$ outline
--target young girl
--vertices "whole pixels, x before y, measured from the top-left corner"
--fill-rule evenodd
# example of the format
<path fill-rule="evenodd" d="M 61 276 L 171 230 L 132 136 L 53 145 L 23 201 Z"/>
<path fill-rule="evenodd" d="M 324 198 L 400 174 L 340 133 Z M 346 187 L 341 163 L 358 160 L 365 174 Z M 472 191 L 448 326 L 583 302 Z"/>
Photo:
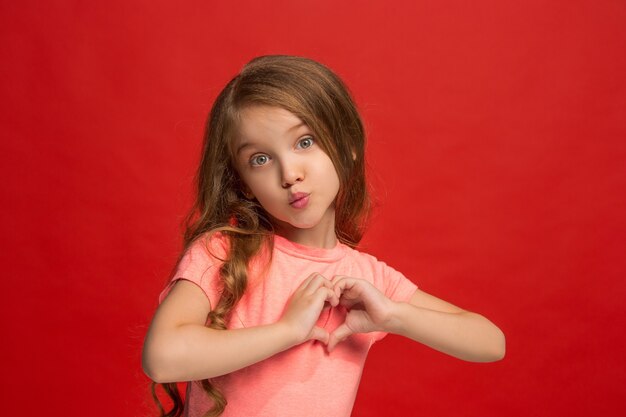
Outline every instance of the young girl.
<path fill-rule="evenodd" d="M 403 275 L 377 259 L 355 249 L 361 238 L 369 207 L 365 176 L 363 124 L 344 83 L 326 67 L 309 59 L 290 56 L 264 56 L 251 60 L 217 97 L 210 114 L 197 179 L 197 200 L 187 220 L 183 251 L 171 280 L 163 291 L 144 344 L 143 367 L 149 378 L 163 385 L 175 406 L 166 415 L 153 391 L 162 416 L 284 416 L 350 416 L 365 360 L 371 345 L 390 332 L 405 336 L 463 360 L 482 362 L 501 360 L 506 346 L 503 333 L 485 317 L 464 310 L 425 293 Z M 176 381 L 190 381 L 183 404 Z"/>

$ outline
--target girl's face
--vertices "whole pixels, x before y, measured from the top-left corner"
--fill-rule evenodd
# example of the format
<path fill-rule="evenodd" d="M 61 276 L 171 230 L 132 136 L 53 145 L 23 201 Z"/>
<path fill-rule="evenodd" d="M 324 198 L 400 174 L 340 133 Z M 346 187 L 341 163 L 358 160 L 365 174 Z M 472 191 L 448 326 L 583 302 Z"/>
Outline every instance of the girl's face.
<path fill-rule="evenodd" d="M 300 243 L 325 242 L 331 245 L 335 238 L 334 225 L 335 216 L 334 201 L 340 186 L 340 182 L 332 161 L 322 149 L 310 130 L 297 116 L 282 108 L 263 105 L 255 105 L 244 108 L 241 112 L 239 131 L 234 143 L 234 155 L 236 168 L 245 185 L 248 195 L 253 196 L 272 217 L 272 221 L 278 232 L 283 232 L 289 239 Z"/>

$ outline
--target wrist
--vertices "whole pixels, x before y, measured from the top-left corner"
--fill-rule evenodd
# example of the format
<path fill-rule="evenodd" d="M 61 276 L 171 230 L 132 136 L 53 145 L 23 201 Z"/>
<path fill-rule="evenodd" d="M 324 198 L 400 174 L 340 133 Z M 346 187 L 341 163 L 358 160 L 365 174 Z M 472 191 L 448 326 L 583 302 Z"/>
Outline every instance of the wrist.
<path fill-rule="evenodd" d="M 402 335 L 404 333 L 405 325 L 404 325 L 406 314 L 406 310 L 412 306 L 405 302 L 398 302 L 392 301 L 390 307 L 390 313 L 389 318 L 386 322 L 384 329 L 385 332 L 390 333 Z"/>
<path fill-rule="evenodd" d="M 293 326 L 283 320 L 280 320 L 272 325 L 277 333 L 278 337 L 281 342 L 281 346 L 283 346 L 285 350 L 290 348 L 303 342 Z"/>

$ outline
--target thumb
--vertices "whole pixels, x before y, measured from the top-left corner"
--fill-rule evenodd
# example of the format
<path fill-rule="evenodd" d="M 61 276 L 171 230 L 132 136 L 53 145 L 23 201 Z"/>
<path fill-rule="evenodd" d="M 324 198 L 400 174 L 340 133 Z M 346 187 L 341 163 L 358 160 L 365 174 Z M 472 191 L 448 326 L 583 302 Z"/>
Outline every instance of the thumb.
<path fill-rule="evenodd" d="M 329 335 L 328 331 L 322 328 L 315 326 L 312 330 L 309 336 L 308 340 L 317 340 L 325 344 L 328 344 L 329 340 Z"/>
<path fill-rule="evenodd" d="M 328 350 L 330 353 L 334 349 L 337 344 L 344 340 L 349 336 L 354 333 L 344 322 L 338 327 L 329 335 Z"/>

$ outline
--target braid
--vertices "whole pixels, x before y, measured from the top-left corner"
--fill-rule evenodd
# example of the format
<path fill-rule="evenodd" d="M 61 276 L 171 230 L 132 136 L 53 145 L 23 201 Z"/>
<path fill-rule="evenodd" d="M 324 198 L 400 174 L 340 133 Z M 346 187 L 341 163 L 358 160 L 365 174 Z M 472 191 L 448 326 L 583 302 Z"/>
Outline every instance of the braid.
<path fill-rule="evenodd" d="M 206 236 L 207 243 L 215 234 L 220 233 L 227 238 L 228 246 L 227 255 L 222 264 L 219 271 L 219 276 L 222 286 L 220 298 L 216 306 L 212 308 L 207 317 L 207 327 L 219 330 L 226 330 L 228 321 L 234 308 L 246 291 L 248 279 L 248 267 L 253 257 L 259 253 L 264 243 L 272 246 L 271 233 L 272 228 L 258 204 L 250 201 L 239 198 L 236 194 L 227 192 L 226 199 L 231 209 L 226 212 L 233 213 L 227 224 L 212 228 L 207 234 L 204 230 L 208 227 L 192 217 L 195 209 L 191 212 L 186 220 L 187 226 L 185 236 L 185 249 L 189 248 L 199 237 Z M 151 387 L 153 399 L 157 403 L 160 413 L 160 417 L 180 417 L 184 409 L 184 403 L 176 383 L 157 384 L 153 382 Z M 202 387 L 213 403 L 213 407 L 205 413 L 203 417 L 217 417 L 222 414 L 227 404 L 227 400 L 217 386 L 209 379 L 199 381 Z M 173 403 L 172 409 L 165 412 L 156 394 L 156 385 L 162 385 L 166 393 Z"/>

